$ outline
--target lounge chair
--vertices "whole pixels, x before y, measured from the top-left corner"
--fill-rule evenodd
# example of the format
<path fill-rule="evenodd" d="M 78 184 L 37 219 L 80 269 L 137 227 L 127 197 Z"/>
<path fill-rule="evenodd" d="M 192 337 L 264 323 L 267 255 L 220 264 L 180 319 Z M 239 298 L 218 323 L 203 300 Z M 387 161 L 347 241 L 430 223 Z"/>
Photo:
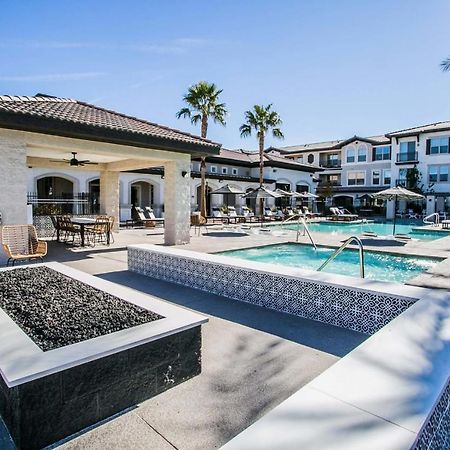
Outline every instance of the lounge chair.
<path fill-rule="evenodd" d="M 407 215 L 408 213 L 408 219 L 416 219 L 420 218 L 420 215 L 419 214 L 414 212 L 412 209 L 408 209 Z"/>
<path fill-rule="evenodd" d="M 276 220 L 277 218 L 275 214 L 271 209 L 272 208 L 266 207 L 264 210 L 264 218 L 267 220 L 271 220 L 269 221 Z"/>
<path fill-rule="evenodd" d="M 47 255 L 47 242 L 38 239 L 35 227 L 32 225 L 6 225 L 2 227 L 2 246 L 8 258 L 7 267 L 11 261 L 13 266 L 17 260 L 29 260 L 38 258 L 42 260 Z"/>
<path fill-rule="evenodd" d="M 351 221 L 356 220 L 360 217 L 359 216 L 355 214 L 351 214 L 348 210 L 335 207 L 331 207 L 329 211 L 333 214 L 330 218 L 331 220 L 340 221 Z"/>
<path fill-rule="evenodd" d="M 321 214 L 317 213 L 310 212 L 308 207 L 307 206 L 303 206 L 303 214 L 307 217 L 312 218 L 320 216 L 320 215 Z"/>
<path fill-rule="evenodd" d="M 243 206 L 242 209 L 242 215 L 245 219 L 246 221 L 250 221 L 254 219 L 254 214 L 247 206 Z"/>
<path fill-rule="evenodd" d="M 147 206 L 144 210 L 144 215 L 147 219 L 152 221 L 158 224 L 160 224 L 164 225 L 165 218 L 157 218 L 155 217 L 153 209 L 151 207 Z"/>

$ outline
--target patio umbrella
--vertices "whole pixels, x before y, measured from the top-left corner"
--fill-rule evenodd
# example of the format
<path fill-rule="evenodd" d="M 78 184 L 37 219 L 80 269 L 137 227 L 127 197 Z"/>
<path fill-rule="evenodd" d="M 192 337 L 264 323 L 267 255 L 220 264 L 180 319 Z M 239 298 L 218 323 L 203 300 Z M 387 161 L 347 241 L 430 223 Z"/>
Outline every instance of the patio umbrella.
<path fill-rule="evenodd" d="M 394 210 L 393 231 L 393 235 L 395 235 L 396 222 L 396 218 L 397 200 L 419 200 L 424 198 L 424 196 L 420 194 L 408 190 L 400 186 L 387 189 L 374 194 L 372 194 L 373 198 L 385 200 L 394 200 Z"/>
<path fill-rule="evenodd" d="M 253 189 L 242 196 L 242 198 L 248 198 L 258 200 L 262 200 L 262 201 L 264 205 L 264 200 L 267 198 L 279 198 L 283 197 L 283 195 L 276 192 L 268 189 L 263 186 L 259 186 L 258 188 Z M 264 215 L 264 208 L 262 208 L 261 212 L 261 216 L 263 219 Z"/>
<path fill-rule="evenodd" d="M 210 191 L 210 195 L 215 194 L 221 194 L 225 196 L 225 200 L 227 208 L 228 208 L 228 195 L 244 194 L 246 192 L 239 189 L 237 189 L 232 186 L 228 184 L 227 184 L 223 186 L 211 192 Z"/>

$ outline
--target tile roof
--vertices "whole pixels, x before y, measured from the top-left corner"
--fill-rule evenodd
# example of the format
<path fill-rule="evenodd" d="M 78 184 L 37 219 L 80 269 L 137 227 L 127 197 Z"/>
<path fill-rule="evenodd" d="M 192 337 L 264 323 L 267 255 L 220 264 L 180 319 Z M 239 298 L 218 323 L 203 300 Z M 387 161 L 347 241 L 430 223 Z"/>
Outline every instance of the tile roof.
<path fill-rule="evenodd" d="M 386 136 L 398 136 L 396 137 L 402 136 L 415 135 L 426 132 L 445 131 L 450 130 L 450 121 L 443 121 L 410 128 L 394 131 L 386 134 Z"/>
<path fill-rule="evenodd" d="M 74 99 L 53 97 L 40 94 L 34 96 L 0 96 L 0 126 L 8 126 L 14 128 L 14 119 L 22 119 L 17 121 L 18 129 L 27 129 L 27 123 L 30 128 L 41 127 L 51 133 L 61 129 L 65 130 L 60 126 L 65 123 L 67 132 L 86 132 L 90 135 L 99 138 L 106 136 L 126 137 L 132 145 L 134 140 L 141 145 L 151 146 L 156 140 L 161 143 L 165 143 L 167 147 L 174 143 L 179 146 L 185 144 L 196 147 L 201 151 L 219 150 L 220 145 L 209 140 L 184 132 L 141 119 L 106 109 Z M 32 129 L 28 131 L 36 131 Z"/>

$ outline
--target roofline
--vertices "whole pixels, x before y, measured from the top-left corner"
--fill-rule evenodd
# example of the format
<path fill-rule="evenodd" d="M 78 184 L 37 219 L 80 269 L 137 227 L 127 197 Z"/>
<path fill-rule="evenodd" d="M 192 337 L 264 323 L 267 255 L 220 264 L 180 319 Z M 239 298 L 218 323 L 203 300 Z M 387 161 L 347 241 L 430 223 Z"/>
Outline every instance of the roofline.
<path fill-rule="evenodd" d="M 105 142 L 122 145 L 128 145 L 137 147 L 170 151 L 187 154 L 205 156 L 219 154 L 221 146 L 221 144 L 207 142 L 197 144 L 164 137 L 152 136 L 148 134 L 140 133 L 135 133 L 123 130 L 114 129 L 99 127 L 68 121 L 19 113 L 13 113 L 0 110 L 0 128 L 40 133 L 50 135 L 67 137 L 100 142 Z"/>
<path fill-rule="evenodd" d="M 413 131 L 418 129 L 416 128 L 420 128 L 432 126 L 436 126 L 440 124 L 446 123 L 449 121 L 441 121 L 429 124 L 403 129 L 387 133 L 386 136 L 389 137 L 397 137 L 416 136 L 420 134 L 432 132 L 445 131 L 449 131 L 450 127 L 449 126 L 435 130 L 431 130 Z"/>

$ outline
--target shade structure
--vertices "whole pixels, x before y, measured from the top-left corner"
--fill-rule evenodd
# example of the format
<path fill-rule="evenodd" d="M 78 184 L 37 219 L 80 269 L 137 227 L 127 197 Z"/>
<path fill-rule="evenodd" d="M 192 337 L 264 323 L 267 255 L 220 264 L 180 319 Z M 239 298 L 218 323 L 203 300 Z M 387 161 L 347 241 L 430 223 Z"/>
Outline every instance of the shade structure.
<path fill-rule="evenodd" d="M 373 198 L 385 200 L 389 200 L 394 201 L 394 212 L 393 229 L 393 233 L 395 236 L 396 220 L 396 216 L 397 202 L 400 198 L 400 200 L 409 200 L 413 201 L 416 200 L 420 200 L 425 197 L 422 195 L 406 189 L 400 186 L 392 187 L 374 194 L 372 194 Z"/>
<path fill-rule="evenodd" d="M 259 187 L 251 190 L 243 195 L 242 194 L 242 198 L 249 198 L 259 200 L 259 199 L 274 198 L 279 198 L 283 197 L 283 195 L 276 192 L 268 189 L 262 186 Z"/>
<path fill-rule="evenodd" d="M 277 188 L 274 192 L 278 194 L 283 197 L 293 197 L 294 195 L 294 193 L 292 192 L 290 192 Z"/>
<path fill-rule="evenodd" d="M 243 194 L 246 192 L 239 189 L 235 188 L 228 184 L 227 184 L 211 192 L 209 193 L 211 194 Z"/>
<path fill-rule="evenodd" d="M 308 192 L 297 192 L 293 194 L 295 195 L 294 196 L 298 198 L 310 199 L 314 199 L 319 197 L 318 195 Z"/>

